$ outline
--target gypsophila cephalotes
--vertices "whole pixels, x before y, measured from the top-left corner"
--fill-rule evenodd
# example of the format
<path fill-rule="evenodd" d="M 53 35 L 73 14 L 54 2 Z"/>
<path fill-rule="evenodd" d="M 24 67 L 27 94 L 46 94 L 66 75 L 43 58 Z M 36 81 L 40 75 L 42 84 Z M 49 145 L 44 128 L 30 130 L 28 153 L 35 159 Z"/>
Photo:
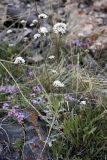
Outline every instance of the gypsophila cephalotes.
<path fill-rule="evenodd" d="M 9 34 L 13 32 L 10 28 L 9 31 L 8 29 L 6 33 Z"/>
<path fill-rule="evenodd" d="M 58 34 L 59 33 L 63 34 L 66 33 L 67 29 L 67 25 L 64 23 L 56 23 L 53 27 L 53 29 L 54 33 Z"/>
<path fill-rule="evenodd" d="M 40 14 L 39 13 L 38 17 L 41 18 L 45 19 L 49 17 L 44 13 Z"/>
<path fill-rule="evenodd" d="M 53 73 L 57 73 L 56 74 L 58 73 L 56 70 L 52 69 L 49 70 Z"/>
<path fill-rule="evenodd" d="M 36 24 L 32 23 L 31 22 L 30 27 L 32 27 Z"/>
<path fill-rule="evenodd" d="M 21 57 L 17 57 L 14 62 L 14 64 L 22 64 L 20 63 L 24 64 L 25 62 L 25 60 Z"/>
<path fill-rule="evenodd" d="M 48 31 L 46 27 L 40 27 L 39 33 L 40 31 L 40 33 L 45 35 L 49 32 Z"/>
<path fill-rule="evenodd" d="M 80 104 L 82 105 L 86 105 L 86 101 L 81 101 Z"/>
<path fill-rule="evenodd" d="M 33 24 L 38 23 L 38 20 L 36 19 L 35 18 L 32 22 Z"/>
<path fill-rule="evenodd" d="M 42 36 L 38 33 L 37 32 L 34 36 L 34 39 L 37 39 L 41 37 Z"/>
<path fill-rule="evenodd" d="M 25 20 L 21 20 L 20 22 L 21 24 L 25 24 L 27 22 Z"/>
<path fill-rule="evenodd" d="M 53 86 L 56 87 L 62 87 L 60 88 L 64 87 L 64 84 L 58 80 L 56 80 L 53 82 Z"/>
<path fill-rule="evenodd" d="M 55 57 L 56 56 L 52 55 L 47 58 L 51 59 L 54 59 Z"/>

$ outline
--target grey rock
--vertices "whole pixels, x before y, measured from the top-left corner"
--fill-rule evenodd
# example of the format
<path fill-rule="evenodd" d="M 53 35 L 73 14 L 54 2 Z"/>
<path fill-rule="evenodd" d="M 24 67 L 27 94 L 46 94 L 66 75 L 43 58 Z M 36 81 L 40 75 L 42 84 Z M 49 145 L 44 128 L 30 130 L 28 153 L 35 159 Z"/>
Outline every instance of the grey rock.
<path fill-rule="evenodd" d="M 12 4 L 9 4 L 7 7 L 7 16 L 8 16 L 14 19 L 18 19 L 20 17 L 21 13 L 21 12 L 20 8 L 16 7 Z"/>

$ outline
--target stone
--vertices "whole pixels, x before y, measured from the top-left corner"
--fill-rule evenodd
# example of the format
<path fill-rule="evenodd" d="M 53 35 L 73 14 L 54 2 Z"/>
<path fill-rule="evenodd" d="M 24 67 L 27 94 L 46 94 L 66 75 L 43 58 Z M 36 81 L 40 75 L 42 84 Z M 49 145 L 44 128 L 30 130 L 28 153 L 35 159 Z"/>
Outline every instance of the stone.
<path fill-rule="evenodd" d="M 10 121 L 8 120 L 4 121 L 2 125 L 2 128 L 0 128 L 0 160 L 9 160 L 7 159 L 16 160 L 21 160 L 22 152 L 19 145 L 21 145 L 21 149 L 23 146 L 23 154 L 24 160 L 30 160 L 28 159 L 34 160 L 38 160 L 36 159 L 40 158 L 40 154 L 44 145 L 44 142 L 46 138 L 46 133 L 44 123 L 43 121 L 39 119 L 37 113 L 33 111 L 28 111 L 23 114 L 27 117 L 26 118 L 24 122 L 24 128 L 19 124 L 16 122 L 10 124 Z M 43 154 L 43 160 L 45 160 L 47 156 L 46 153 L 46 149 Z M 24 137 L 24 133 L 25 135 L 25 140 Z M 1 118 L 0 121 L 2 120 Z"/>

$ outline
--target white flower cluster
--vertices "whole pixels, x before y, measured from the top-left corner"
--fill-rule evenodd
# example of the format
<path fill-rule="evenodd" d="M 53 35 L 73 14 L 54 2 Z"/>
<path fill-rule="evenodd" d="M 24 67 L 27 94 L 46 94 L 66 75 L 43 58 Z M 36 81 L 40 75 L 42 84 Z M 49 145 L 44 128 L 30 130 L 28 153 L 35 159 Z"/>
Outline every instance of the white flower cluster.
<path fill-rule="evenodd" d="M 6 33 L 9 34 L 13 32 L 10 28 L 9 31 L 8 29 Z"/>
<path fill-rule="evenodd" d="M 34 25 L 39 22 L 38 21 L 37 19 L 36 19 L 34 19 L 30 25 L 30 27 L 36 26 Z"/>
<path fill-rule="evenodd" d="M 46 27 L 40 27 L 39 33 L 40 31 L 40 33 L 45 35 L 49 32 L 48 31 Z"/>
<path fill-rule="evenodd" d="M 15 62 L 14 60 L 14 64 L 22 64 L 20 63 L 24 64 L 25 62 L 25 60 L 21 57 L 16 57 Z"/>
<path fill-rule="evenodd" d="M 59 33 L 63 34 L 66 33 L 67 29 L 67 25 L 64 23 L 56 23 L 53 27 L 53 29 L 54 33 L 58 34 Z"/>
<path fill-rule="evenodd" d="M 46 14 L 42 13 L 38 15 L 38 17 L 43 19 L 47 19 L 48 17 Z"/>
<path fill-rule="evenodd" d="M 52 55 L 47 58 L 51 59 L 54 59 L 55 57 L 56 56 Z"/>
<path fill-rule="evenodd" d="M 58 80 L 56 80 L 53 82 L 53 86 L 56 87 L 60 87 L 60 88 L 64 87 L 64 84 Z"/>
<path fill-rule="evenodd" d="M 86 105 L 86 101 L 81 101 L 80 104 L 82 105 Z"/>
<path fill-rule="evenodd" d="M 25 20 L 21 20 L 20 22 L 21 24 L 25 24 L 27 22 Z"/>
<path fill-rule="evenodd" d="M 35 40 L 41 37 L 42 36 L 38 33 L 37 32 L 34 36 L 34 38 Z"/>

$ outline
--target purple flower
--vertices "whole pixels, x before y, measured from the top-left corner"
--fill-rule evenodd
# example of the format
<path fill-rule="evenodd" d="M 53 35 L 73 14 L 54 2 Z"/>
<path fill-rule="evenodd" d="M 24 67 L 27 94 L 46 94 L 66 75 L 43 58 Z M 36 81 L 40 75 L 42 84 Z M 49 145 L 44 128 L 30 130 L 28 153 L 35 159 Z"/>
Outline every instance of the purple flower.
<path fill-rule="evenodd" d="M 5 92 L 5 86 L 1 87 L 0 88 L 0 92 Z"/>
<path fill-rule="evenodd" d="M 74 98 L 69 94 L 65 94 L 65 97 L 68 102 L 70 102 L 74 100 Z"/>
<path fill-rule="evenodd" d="M 31 78 L 33 76 L 33 72 L 31 71 L 29 71 L 28 74 Z"/>
<path fill-rule="evenodd" d="M 43 90 L 43 87 L 39 85 L 35 86 L 33 86 L 33 91 L 35 92 L 39 92 Z"/>
<path fill-rule="evenodd" d="M 82 44 L 80 40 L 78 39 L 77 39 L 73 41 L 72 44 L 78 47 L 80 47 Z"/>
<path fill-rule="evenodd" d="M 97 75 L 97 78 L 102 78 L 103 74 L 102 76 L 99 72 Z"/>
<path fill-rule="evenodd" d="M 105 63 L 105 68 L 107 68 L 107 63 Z"/>
<path fill-rule="evenodd" d="M 38 100 L 32 99 L 31 101 L 33 105 L 35 105 L 39 104 Z"/>
<path fill-rule="evenodd" d="M 13 115 L 17 112 L 16 108 L 12 108 L 8 113 L 9 118 L 11 116 L 15 116 Z"/>
<path fill-rule="evenodd" d="M 19 112 L 16 112 L 14 115 L 18 122 L 21 123 L 21 122 L 24 118 L 24 117 L 23 113 Z"/>
<path fill-rule="evenodd" d="M 17 111 L 17 109 L 15 107 L 18 107 L 16 106 L 13 108 L 8 112 L 8 116 L 11 117 L 17 118 L 16 119 L 20 124 L 21 122 L 24 118 L 24 116 L 22 112 Z"/>
<path fill-rule="evenodd" d="M 4 102 L 2 108 L 4 109 L 8 109 L 9 105 L 9 104 L 5 102 L 5 104 Z"/>
<path fill-rule="evenodd" d="M 16 86 L 12 85 L 7 85 L 9 86 L 4 86 L 0 88 L 0 92 L 11 94 L 9 93 L 16 93 L 17 91 L 17 90 Z"/>
<path fill-rule="evenodd" d="M 99 78 L 104 81 L 107 81 L 107 78 L 103 75 L 99 73 L 98 75 L 97 73 L 97 78 Z"/>

